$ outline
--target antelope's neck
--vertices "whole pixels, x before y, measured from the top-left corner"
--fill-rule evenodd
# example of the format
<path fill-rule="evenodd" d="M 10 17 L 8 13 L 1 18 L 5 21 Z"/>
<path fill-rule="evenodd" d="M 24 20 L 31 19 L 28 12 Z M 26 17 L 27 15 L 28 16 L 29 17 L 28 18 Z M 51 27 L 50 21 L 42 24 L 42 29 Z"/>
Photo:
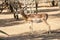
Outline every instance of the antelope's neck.
<path fill-rule="evenodd" d="M 27 15 L 24 13 L 20 14 L 25 18 L 27 18 Z"/>

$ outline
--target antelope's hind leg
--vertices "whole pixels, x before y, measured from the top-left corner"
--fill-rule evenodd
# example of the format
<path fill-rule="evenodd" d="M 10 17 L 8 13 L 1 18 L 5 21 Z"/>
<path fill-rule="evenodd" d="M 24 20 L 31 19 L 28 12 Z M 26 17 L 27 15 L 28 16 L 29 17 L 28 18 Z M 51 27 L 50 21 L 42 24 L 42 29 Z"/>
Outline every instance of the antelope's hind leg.
<path fill-rule="evenodd" d="M 49 30 L 48 29 L 48 34 L 51 34 L 51 26 L 48 24 L 47 20 L 43 19 L 43 22 L 47 25 Z"/>

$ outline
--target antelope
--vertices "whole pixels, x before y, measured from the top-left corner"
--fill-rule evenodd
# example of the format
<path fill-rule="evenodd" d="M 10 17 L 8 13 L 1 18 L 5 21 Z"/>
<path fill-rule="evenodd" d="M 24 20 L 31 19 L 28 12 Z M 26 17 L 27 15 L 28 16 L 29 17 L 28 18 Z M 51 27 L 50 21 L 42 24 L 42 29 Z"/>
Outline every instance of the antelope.
<path fill-rule="evenodd" d="M 19 11 L 22 12 L 20 14 L 22 15 L 23 19 L 27 22 L 28 21 L 32 23 L 34 22 L 32 21 L 39 19 L 43 22 L 45 22 L 45 23 L 49 28 L 49 35 L 51 32 L 50 26 L 47 21 L 48 17 L 48 14 L 44 13 L 36 14 L 32 14 L 26 15 L 24 12 L 24 10 Z M 30 28 L 32 32 L 33 30 L 32 26 L 31 25 Z"/>

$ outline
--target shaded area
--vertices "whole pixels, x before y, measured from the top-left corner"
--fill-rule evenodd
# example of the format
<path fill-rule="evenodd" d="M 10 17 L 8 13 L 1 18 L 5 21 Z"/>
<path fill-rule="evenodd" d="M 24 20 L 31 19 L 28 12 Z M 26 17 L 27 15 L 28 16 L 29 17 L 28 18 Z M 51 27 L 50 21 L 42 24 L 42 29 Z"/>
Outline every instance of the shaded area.
<path fill-rule="evenodd" d="M 10 15 L 8 14 L 15 14 L 12 12 L 3 12 L 1 13 L 0 14 Z M 19 12 L 18 10 L 18 14 L 21 14 Z"/>
<path fill-rule="evenodd" d="M 0 19 L 0 27 L 12 26 L 22 24 L 25 22 L 20 22 L 24 19 L 19 19 L 18 21 L 12 18 L 10 19 Z"/>
<path fill-rule="evenodd" d="M 12 26 L 22 24 L 24 24 L 24 22 L 21 22 L 24 20 L 21 18 L 20 17 L 18 21 L 17 21 L 13 18 L 9 18 L 11 19 L 0 19 L 0 27 Z M 51 14 L 50 13 L 49 18 L 53 19 L 51 18 L 60 18 L 60 13 L 56 13 L 58 14 Z M 40 21 L 36 22 L 38 23 L 42 22 Z"/>
<path fill-rule="evenodd" d="M 38 12 L 48 12 L 59 11 L 59 9 L 41 9 L 43 10 L 38 10 Z"/>
<path fill-rule="evenodd" d="M 48 12 L 59 11 L 59 9 L 37 9 L 39 13 L 40 12 Z M 34 11 L 35 14 L 36 12 L 36 10 L 32 10 Z M 27 12 L 29 13 L 29 9 Z"/>
<path fill-rule="evenodd" d="M 51 14 L 48 16 L 53 16 L 60 17 L 60 13 L 56 13 L 58 14 Z"/>
<path fill-rule="evenodd" d="M 52 30 L 50 35 L 45 35 L 41 36 L 44 38 L 41 40 L 48 40 L 55 39 L 60 40 L 60 29 L 56 29 L 58 30 Z M 43 33 L 44 34 L 47 32 Z"/>
<path fill-rule="evenodd" d="M 14 14 L 10 12 L 3 12 L 1 13 L 0 14 L 6 14 L 4 15 L 8 14 L 6 15 L 10 14 Z"/>
<path fill-rule="evenodd" d="M 51 14 L 50 13 L 49 18 L 53 19 L 51 18 L 60 18 L 60 13 L 56 13 L 58 14 Z"/>
<path fill-rule="evenodd" d="M 5 40 L 1 38 L 0 38 L 0 40 Z"/>
<path fill-rule="evenodd" d="M 34 31 L 32 35 L 30 32 L 26 32 L 18 35 L 14 35 L 13 37 L 13 35 L 10 37 L 3 38 L 6 40 L 49 40 L 56 39 L 60 39 L 60 29 L 56 29 L 58 30 L 54 30 L 50 31 L 53 32 L 51 34 L 47 34 L 48 30 L 47 32 L 43 32 L 41 35 L 39 30 L 39 32 L 35 31 Z M 39 34 L 38 35 L 38 33 L 39 33 Z"/>
<path fill-rule="evenodd" d="M 37 9 L 39 13 L 40 12 L 48 12 L 59 11 L 60 9 L 55 8 L 57 9 L 51 9 L 47 8 L 49 9 Z M 0 14 L 14 14 L 11 12 L 3 12 L 1 13 Z M 30 10 L 27 10 L 27 13 L 30 13 Z M 36 13 L 36 9 L 32 11 L 34 11 L 34 13 Z M 52 8 L 54 8 L 53 6 Z M 18 12 L 19 14 L 19 11 Z"/>

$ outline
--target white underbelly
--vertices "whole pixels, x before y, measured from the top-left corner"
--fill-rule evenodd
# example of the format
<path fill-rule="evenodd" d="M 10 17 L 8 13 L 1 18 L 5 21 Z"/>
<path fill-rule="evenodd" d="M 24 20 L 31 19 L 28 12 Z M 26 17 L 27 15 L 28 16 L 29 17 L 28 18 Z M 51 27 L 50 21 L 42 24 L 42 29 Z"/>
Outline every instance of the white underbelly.
<path fill-rule="evenodd" d="M 36 21 L 42 20 L 39 18 L 34 18 L 31 20 Z"/>
<path fill-rule="evenodd" d="M 42 21 L 41 18 L 30 18 L 28 19 L 34 22 L 41 22 Z"/>
<path fill-rule="evenodd" d="M 41 18 L 33 18 L 32 21 L 38 23 L 42 22 Z"/>

